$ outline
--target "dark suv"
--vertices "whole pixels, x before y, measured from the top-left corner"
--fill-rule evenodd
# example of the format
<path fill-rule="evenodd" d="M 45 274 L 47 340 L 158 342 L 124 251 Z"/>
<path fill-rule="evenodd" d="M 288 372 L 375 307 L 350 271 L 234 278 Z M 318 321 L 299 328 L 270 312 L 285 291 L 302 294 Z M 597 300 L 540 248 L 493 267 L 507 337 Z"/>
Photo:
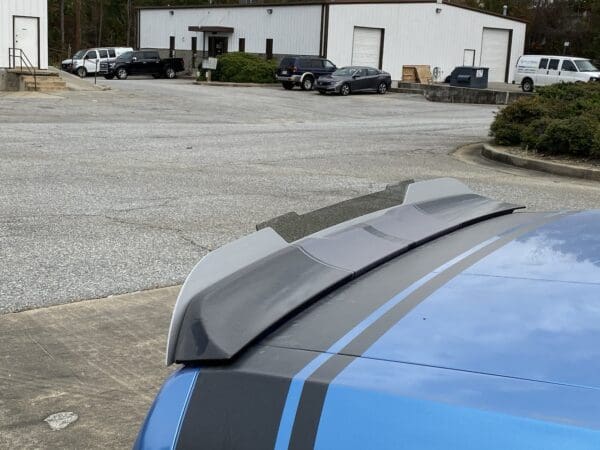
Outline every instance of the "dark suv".
<path fill-rule="evenodd" d="M 315 82 L 320 76 L 329 74 L 336 70 L 336 66 L 330 61 L 324 58 L 309 56 L 286 56 L 281 61 L 277 73 L 277 80 L 282 82 L 284 88 L 290 90 L 296 85 L 300 86 L 304 90 L 311 90 Z"/>

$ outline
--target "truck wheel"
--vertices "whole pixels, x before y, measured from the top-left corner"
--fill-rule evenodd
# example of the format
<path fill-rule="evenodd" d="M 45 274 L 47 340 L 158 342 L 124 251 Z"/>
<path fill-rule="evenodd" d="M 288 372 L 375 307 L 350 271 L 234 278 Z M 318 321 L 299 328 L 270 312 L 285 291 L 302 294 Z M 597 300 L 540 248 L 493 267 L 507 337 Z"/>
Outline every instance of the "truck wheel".
<path fill-rule="evenodd" d="M 293 89 L 294 85 L 292 82 L 282 82 L 282 85 L 284 89 L 289 90 Z"/>
<path fill-rule="evenodd" d="M 122 67 L 118 69 L 117 68 L 116 74 L 117 78 L 121 80 L 123 80 L 127 79 L 128 75 L 128 73 L 126 69 Z"/>
<path fill-rule="evenodd" d="M 85 67 L 79 67 L 77 70 L 77 75 L 82 78 L 85 78 L 87 75 L 87 71 Z"/>
<path fill-rule="evenodd" d="M 175 78 L 176 76 L 176 71 L 171 67 L 167 67 L 165 70 L 165 74 L 166 78 L 171 79 Z"/>
<path fill-rule="evenodd" d="M 308 91 L 312 90 L 314 82 L 314 80 L 312 76 L 306 76 L 302 82 L 301 83 L 301 89 L 304 90 Z"/>
<path fill-rule="evenodd" d="M 522 82 L 522 88 L 523 92 L 531 92 L 534 90 L 534 86 L 533 81 L 529 78 L 525 78 Z"/>

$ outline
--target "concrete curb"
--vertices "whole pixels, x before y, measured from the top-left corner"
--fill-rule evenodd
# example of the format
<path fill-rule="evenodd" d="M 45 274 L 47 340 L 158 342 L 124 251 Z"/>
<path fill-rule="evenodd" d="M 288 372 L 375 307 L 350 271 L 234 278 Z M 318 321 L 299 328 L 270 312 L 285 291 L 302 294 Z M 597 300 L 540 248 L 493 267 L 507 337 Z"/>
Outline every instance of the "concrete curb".
<path fill-rule="evenodd" d="M 280 86 L 280 83 L 245 83 L 223 82 L 213 81 L 209 82 L 205 81 L 194 81 L 194 84 L 200 85 L 213 86 L 218 86 L 241 87 L 271 87 Z"/>
<path fill-rule="evenodd" d="M 515 155 L 502 150 L 499 148 L 488 143 L 482 143 L 481 155 L 486 158 L 499 162 L 522 168 L 544 172 L 551 174 L 591 180 L 600 181 L 600 170 L 581 167 L 571 165 L 545 161 L 533 158 Z"/>

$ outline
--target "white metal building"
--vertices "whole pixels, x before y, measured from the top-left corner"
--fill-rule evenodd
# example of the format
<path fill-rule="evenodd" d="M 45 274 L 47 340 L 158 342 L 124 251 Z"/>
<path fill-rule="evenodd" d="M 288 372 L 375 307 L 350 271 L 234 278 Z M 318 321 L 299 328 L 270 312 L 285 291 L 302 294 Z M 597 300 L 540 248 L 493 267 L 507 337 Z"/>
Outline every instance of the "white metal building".
<path fill-rule="evenodd" d="M 270 5 L 266 4 L 183 7 L 141 8 L 138 12 L 138 43 L 140 47 L 173 49 L 181 55 L 182 51 L 204 53 L 212 56 L 229 51 L 244 51 L 258 54 L 280 56 L 288 54 L 316 55 L 325 56 L 339 66 L 352 65 L 366 65 L 380 68 L 391 73 L 393 79 L 401 80 L 403 65 L 429 65 L 431 69 L 438 68 L 438 78 L 443 79 L 455 66 L 470 65 L 489 67 L 489 81 L 512 81 L 517 58 L 523 54 L 526 25 L 524 21 L 435 0 L 326 0 L 318 3 L 286 5 Z"/>
<path fill-rule="evenodd" d="M 0 68 L 9 68 L 9 49 L 20 49 L 34 67 L 40 69 L 48 69 L 48 36 L 47 13 L 47 0 L 0 0 Z M 17 50 L 17 60 L 21 52 Z M 11 56 L 14 51 L 10 50 Z"/>

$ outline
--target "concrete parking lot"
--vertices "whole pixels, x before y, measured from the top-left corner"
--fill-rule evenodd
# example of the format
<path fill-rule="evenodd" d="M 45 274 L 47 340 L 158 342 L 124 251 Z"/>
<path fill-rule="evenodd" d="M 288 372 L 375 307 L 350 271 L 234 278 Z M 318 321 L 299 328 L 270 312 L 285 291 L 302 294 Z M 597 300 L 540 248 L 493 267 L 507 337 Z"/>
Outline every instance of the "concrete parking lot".
<path fill-rule="evenodd" d="M 169 370 L 163 367 L 165 336 L 178 285 L 201 256 L 220 245 L 254 230 L 254 224 L 289 211 L 304 212 L 382 188 L 405 178 L 458 177 L 478 192 L 540 210 L 600 208 L 600 187 L 598 183 L 551 176 L 480 161 L 468 162 L 448 154 L 458 146 L 485 140 L 496 106 L 429 103 L 419 96 L 398 94 L 333 97 L 276 88 L 238 88 L 193 85 L 189 80 L 130 79 L 103 83 L 113 90 L 68 92 L 57 95 L 0 96 L 0 341 L 0 448 L 129 448 L 154 395 Z M 53 432 L 43 420 L 55 412 L 76 412 L 78 420 L 61 432 Z M 165 286 L 175 287 L 118 296 L 113 295 Z"/>

